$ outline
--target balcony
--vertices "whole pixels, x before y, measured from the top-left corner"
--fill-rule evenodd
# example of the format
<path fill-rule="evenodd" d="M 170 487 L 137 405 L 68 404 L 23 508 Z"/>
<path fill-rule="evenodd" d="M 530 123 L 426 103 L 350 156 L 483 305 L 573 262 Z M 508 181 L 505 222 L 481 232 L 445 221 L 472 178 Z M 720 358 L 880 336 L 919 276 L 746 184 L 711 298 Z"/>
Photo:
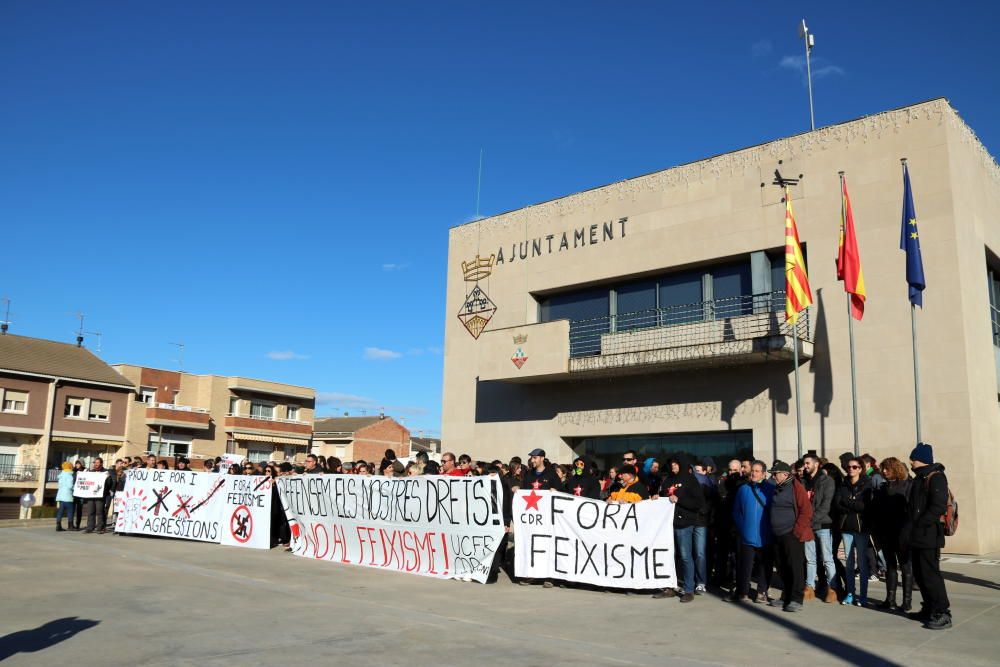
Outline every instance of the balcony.
<path fill-rule="evenodd" d="M 742 296 L 571 322 L 565 321 L 543 323 L 484 333 L 487 348 L 479 379 L 515 382 L 545 382 L 594 376 L 635 374 L 764 362 L 793 360 L 793 344 L 798 344 L 800 359 L 805 360 L 812 358 L 809 313 L 804 311 L 794 327 L 784 320 L 785 292 L 778 291 L 765 294 Z M 562 340 L 555 339 L 560 323 L 566 333 Z M 535 358 L 541 362 L 529 370 Z M 501 359 L 511 354 L 514 349 L 515 358 Z M 524 360 L 518 365 L 517 356 Z"/>
<path fill-rule="evenodd" d="M 240 433 L 267 436 L 287 437 L 308 440 L 312 434 L 312 424 L 303 421 L 253 416 L 228 414 L 225 418 L 225 431 L 235 434 Z"/>
<path fill-rule="evenodd" d="M 183 428 L 201 430 L 209 430 L 211 418 L 208 410 L 194 407 L 162 403 L 153 403 L 146 406 L 145 422 L 148 426 L 161 427 Z"/>
<path fill-rule="evenodd" d="M 36 486 L 39 480 L 39 476 L 42 472 L 40 468 L 36 466 L 10 465 L 0 465 L 0 484 L 7 485 L 13 485 Z"/>

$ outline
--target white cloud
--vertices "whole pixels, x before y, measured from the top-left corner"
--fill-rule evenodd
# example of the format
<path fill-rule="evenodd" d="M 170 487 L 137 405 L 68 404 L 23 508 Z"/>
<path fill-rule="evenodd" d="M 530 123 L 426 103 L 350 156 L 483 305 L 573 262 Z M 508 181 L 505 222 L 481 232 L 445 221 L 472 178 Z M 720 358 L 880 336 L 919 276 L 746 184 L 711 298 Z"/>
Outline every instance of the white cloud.
<path fill-rule="evenodd" d="M 407 355 L 412 356 L 421 356 L 425 354 L 437 355 L 441 355 L 443 351 L 440 346 L 429 346 L 422 348 L 416 347 L 407 349 Z"/>
<path fill-rule="evenodd" d="M 394 272 L 401 271 L 406 269 L 411 265 L 408 263 L 384 263 L 381 265 L 384 272 Z"/>
<path fill-rule="evenodd" d="M 811 70 L 814 80 L 822 79 L 831 75 L 846 75 L 845 69 L 830 63 L 824 59 L 815 57 L 811 59 Z M 780 67 L 794 71 L 802 75 L 804 85 L 806 82 L 805 78 L 806 72 L 806 60 L 804 55 L 795 55 L 791 56 L 784 56 L 779 63 Z"/>
<path fill-rule="evenodd" d="M 370 414 L 376 414 L 383 408 L 388 416 L 423 416 L 429 414 L 429 410 L 421 406 L 393 405 L 369 397 L 347 393 L 322 391 L 317 393 L 316 400 L 317 405 L 337 408 L 338 410 L 358 412 L 362 410 Z"/>
<path fill-rule="evenodd" d="M 271 351 L 266 354 L 267 358 L 280 361 L 295 360 L 304 360 L 309 358 L 309 356 L 297 353 L 293 351 Z"/>
<path fill-rule="evenodd" d="M 443 352 L 443 348 L 439 346 L 433 346 L 426 348 L 428 353 L 437 355 L 441 355 Z"/>
<path fill-rule="evenodd" d="M 764 39 L 754 42 L 751 46 L 751 51 L 754 58 L 762 57 L 768 55 L 772 50 L 772 44 L 770 40 Z"/>
<path fill-rule="evenodd" d="M 395 359 L 402 357 L 402 353 L 391 350 L 374 347 L 364 347 L 363 358 L 367 360 L 379 360 L 379 361 Z"/>

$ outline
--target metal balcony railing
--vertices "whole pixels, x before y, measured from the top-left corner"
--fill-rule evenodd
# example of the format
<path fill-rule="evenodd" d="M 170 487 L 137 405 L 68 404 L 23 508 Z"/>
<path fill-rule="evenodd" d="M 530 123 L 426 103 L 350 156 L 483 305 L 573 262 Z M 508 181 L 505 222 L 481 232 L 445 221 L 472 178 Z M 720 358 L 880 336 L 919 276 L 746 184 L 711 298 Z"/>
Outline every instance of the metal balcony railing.
<path fill-rule="evenodd" d="M 991 323 L 992 327 L 993 343 L 995 347 L 1000 347 L 1000 310 L 999 310 L 991 304 L 990 309 Z"/>
<path fill-rule="evenodd" d="M 776 291 L 768 293 L 727 298 L 621 314 L 585 320 L 570 321 L 570 357 L 577 357 L 615 353 L 623 346 L 608 343 L 608 334 L 628 334 L 628 351 L 661 349 L 719 343 L 733 340 L 746 340 L 763 337 L 792 335 L 792 324 L 785 322 L 785 291 Z M 801 313 L 795 328 L 799 340 L 811 341 L 808 311 Z"/>
<path fill-rule="evenodd" d="M 207 409 L 190 406 L 179 405 L 168 403 L 157 403 L 147 403 L 148 407 L 153 408 L 186 412 L 192 412 L 204 414 L 208 414 L 211 412 Z"/>
<path fill-rule="evenodd" d="M 0 482 L 37 482 L 39 478 L 40 468 L 36 466 L 12 465 L 6 465 L 0 464 Z"/>

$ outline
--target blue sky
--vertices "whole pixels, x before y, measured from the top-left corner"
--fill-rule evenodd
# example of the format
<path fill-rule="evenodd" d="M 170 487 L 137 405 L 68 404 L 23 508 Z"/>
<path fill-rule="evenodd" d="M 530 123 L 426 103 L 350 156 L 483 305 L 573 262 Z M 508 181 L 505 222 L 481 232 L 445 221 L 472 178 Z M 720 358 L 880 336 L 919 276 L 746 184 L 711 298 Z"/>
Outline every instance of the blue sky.
<path fill-rule="evenodd" d="M 71 341 L 82 310 L 88 331 L 101 331 L 104 359 L 176 369 L 177 341 L 184 342 L 184 370 L 258 377 L 316 387 L 322 414 L 385 410 L 428 434 L 440 428 L 443 329 L 448 228 L 473 218 L 479 149 L 486 150 L 480 212 L 487 215 L 806 130 L 808 111 L 797 22 L 804 16 L 817 37 L 814 59 L 816 120 L 820 126 L 940 96 L 947 96 L 995 156 L 1000 148 L 998 60 L 992 45 L 1000 9 L 992 2 L 691 3 L 239 2 L 86 3 L 9 0 L 0 6 L 0 250 L 0 295 L 11 298 L 15 333 Z"/>

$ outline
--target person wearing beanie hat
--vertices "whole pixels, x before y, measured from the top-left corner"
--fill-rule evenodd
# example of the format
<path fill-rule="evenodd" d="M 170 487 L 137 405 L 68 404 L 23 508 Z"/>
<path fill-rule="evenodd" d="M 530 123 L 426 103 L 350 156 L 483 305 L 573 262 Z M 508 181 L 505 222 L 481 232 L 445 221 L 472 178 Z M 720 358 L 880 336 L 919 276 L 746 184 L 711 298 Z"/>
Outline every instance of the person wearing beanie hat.
<path fill-rule="evenodd" d="M 918 443 L 909 456 L 914 475 L 908 494 L 908 516 L 901 533 L 901 541 L 909 550 L 914 579 L 921 592 L 922 597 L 921 610 L 908 615 L 911 619 L 923 621 L 926 629 L 946 629 L 952 627 L 950 604 L 940 569 L 940 551 L 945 545 L 944 527 L 941 518 L 947 513 L 949 500 L 949 488 L 944 466 L 934 462 L 933 449 L 929 443 Z"/>
<path fill-rule="evenodd" d="M 650 495 L 655 495 L 659 489 L 661 478 L 659 474 L 660 464 L 654 457 L 648 457 L 643 462 L 638 474 L 640 480 L 646 487 Z"/>
<path fill-rule="evenodd" d="M 64 514 L 67 516 L 69 530 L 76 530 L 73 523 L 74 505 L 73 491 L 74 485 L 73 465 L 68 461 L 64 461 L 61 467 L 61 471 L 58 476 L 58 489 L 56 499 L 58 506 L 56 516 L 56 532 L 62 532 L 65 530 L 62 526 L 62 518 Z"/>

